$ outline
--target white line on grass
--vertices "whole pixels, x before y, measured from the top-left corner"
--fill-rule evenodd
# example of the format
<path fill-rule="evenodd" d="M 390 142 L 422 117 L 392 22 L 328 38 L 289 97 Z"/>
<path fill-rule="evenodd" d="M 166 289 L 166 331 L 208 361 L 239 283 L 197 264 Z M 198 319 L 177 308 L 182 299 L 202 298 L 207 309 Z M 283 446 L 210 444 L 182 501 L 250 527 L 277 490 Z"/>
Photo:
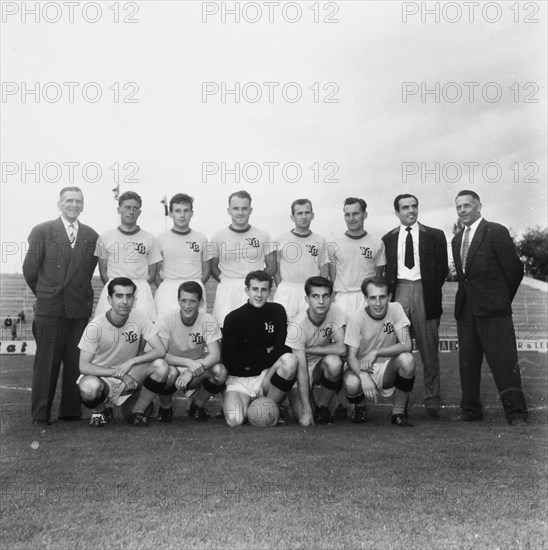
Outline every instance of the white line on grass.
<path fill-rule="evenodd" d="M 31 391 L 31 388 L 29 387 L 22 387 L 8 386 L 0 385 L 0 389 L 20 390 L 23 391 Z"/>

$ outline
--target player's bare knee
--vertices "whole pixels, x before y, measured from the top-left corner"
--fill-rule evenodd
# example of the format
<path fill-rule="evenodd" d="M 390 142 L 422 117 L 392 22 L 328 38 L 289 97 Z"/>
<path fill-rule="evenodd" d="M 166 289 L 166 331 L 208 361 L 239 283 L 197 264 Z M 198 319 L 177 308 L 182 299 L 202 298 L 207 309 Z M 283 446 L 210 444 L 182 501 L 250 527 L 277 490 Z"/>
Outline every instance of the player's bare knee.
<path fill-rule="evenodd" d="M 153 371 L 150 375 L 150 377 L 159 382 L 165 382 L 170 374 L 170 367 L 168 363 L 163 359 L 157 359 L 152 362 L 152 367 Z"/>
<path fill-rule="evenodd" d="M 175 383 L 175 381 L 179 375 L 179 371 L 174 367 L 170 367 L 169 369 L 169 373 L 165 382 L 166 387 L 172 387 Z"/>
<path fill-rule="evenodd" d="M 414 366 L 414 359 L 411 353 L 406 352 L 398 355 L 398 373 L 404 377 L 407 378 L 414 376 L 415 367 Z"/>
<path fill-rule="evenodd" d="M 102 382 L 100 378 L 92 375 L 85 375 L 78 383 L 79 388 L 82 399 L 89 401 L 96 399 L 100 395 L 102 387 Z"/>
<path fill-rule="evenodd" d="M 87 375 L 79 383 L 81 399 L 83 404 L 88 408 L 93 410 L 94 409 L 107 400 L 109 393 L 109 386 L 101 378 L 91 375 Z"/>
<path fill-rule="evenodd" d="M 211 367 L 211 372 L 213 376 L 214 381 L 219 384 L 223 383 L 226 381 L 227 377 L 227 371 L 224 365 L 220 363 L 218 363 Z"/>
<path fill-rule="evenodd" d="M 325 373 L 328 377 L 334 380 L 340 377 L 342 373 L 343 366 L 343 362 L 340 356 L 334 355 L 328 355 L 324 357 L 324 362 L 326 366 Z"/>
<path fill-rule="evenodd" d="M 294 379 L 297 373 L 298 361 L 297 356 L 291 353 L 286 353 L 280 357 L 281 362 L 281 366 L 277 369 L 277 373 L 282 377 L 286 379 Z"/>
<path fill-rule="evenodd" d="M 347 372 L 344 377 L 343 381 L 345 390 L 348 395 L 355 395 L 361 392 L 362 388 L 360 378 L 351 372 Z"/>

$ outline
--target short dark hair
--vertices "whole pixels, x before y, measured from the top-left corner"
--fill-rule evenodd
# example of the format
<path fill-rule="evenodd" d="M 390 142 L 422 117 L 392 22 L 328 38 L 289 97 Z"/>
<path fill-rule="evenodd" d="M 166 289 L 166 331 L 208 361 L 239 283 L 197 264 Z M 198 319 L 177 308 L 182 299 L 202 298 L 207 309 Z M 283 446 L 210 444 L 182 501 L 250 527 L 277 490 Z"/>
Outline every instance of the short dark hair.
<path fill-rule="evenodd" d="M 311 291 L 312 287 L 324 287 L 328 288 L 330 295 L 333 291 L 333 283 L 329 280 L 324 277 L 320 276 L 314 276 L 307 279 L 304 286 L 306 296 L 310 296 Z"/>
<path fill-rule="evenodd" d="M 363 199 L 355 197 L 349 197 L 344 200 L 343 210 L 345 206 L 354 204 L 358 203 L 359 204 L 362 211 L 363 212 L 365 212 L 367 208 L 367 203 Z"/>
<path fill-rule="evenodd" d="M 367 286 L 370 284 L 377 287 L 382 287 L 386 288 L 387 292 L 389 287 L 388 281 L 383 277 L 372 277 L 368 278 L 365 278 L 362 282 L 361 286 L 361 290 L 364 296 L 367 297 Z"/>
<path fill-rule="evenodd" d="M 83 193 L 81 189 L 79 187 L 75 186 L 70 186 L 62 188 L 59 194 L 59 198 L 62 199 L 63 195 L 68 192 L 77 192 L 81 194 L 83 198 Z"/>
<path fill-rule="evenodd" d="M 480 199 L 479 195 L 475 192 L 470 190 L 463 190 L 459 192 L 456 197 L 455 200 L 459 197 L 468 195 L 471 196 L 479 202 L 481 202 Z"/>
<path fill-rule="evenodd" d="M 248 199 L 251 206 L 252 199 L 250 195 L 247 191 L 243 190 L 238 191 L 234 192 L 233 193 L 229 195 L 228 201 L 229 207 L 230 205 L 231 200 L 233 197 L 237 197 L 243 199 Z"/>
<path fill-rule="evenodd" d="M 400 208 L 399 203 L 399 201 L 403 199 L 414 198 L 416 201 L 418 207 L 419 202 L 417 197 L 411 194 L 399 194 L 394 200 L 394 209 L 399 212 Z"/>
<path fill-rule="evenodd" d="M 302 199 L 298 199 L 294 201 L 291 205 L 291 214 L 294 215 L 294 211 L 296 206 L 301 206 L 306 204 L 310 204 L 311 209 L 313 212 L 312 202 L 308 199 L 304 198 Z"/>
<path fill-rule="evenodd" d="M 141 196 L 137 193 L 133 191 L 127 191 L 125 192 L 119 196 L 118 201 L 118 205 L 121 206 L 125 200 L 136 200 L 139 204 L 140 208 L 142 205 L 142 200 Z"/>
<path fill-rule="evenodd" d="M 135 293 L 137 288 L 135 283 L 129 278 L 125 277 L 118 277 L 113 279 L 109 282 L 107 287 L 108 295 L 112 297 L 114 290 L 114 286 L 129 286 L 133 287 L 133 293 Z"/>
<path fill-rule="evenodd" d="M 248 273 L 245 279 L 245 285 L 248 289 L 251 280 L 256 280 L 260 282 L 269 282 L 269 289 L 271 289 L 273 285 L 273 280 L 271 276 L 263 270 L 252 271 L 252 272 Z"/>
<path fill-rule="evenodd" d="M 177 295 L 179 300 L 182 292 L 192 293 L 197 295 L 199 301 L 201 301 L 203 296 L 203 290 L 200 284 L 195 281 L 185 281 L 179 286 Z"/>
<path fill-rule="evenodd" d="M 192 211 L 193 207 L 194 198 L 186 194 L 182 193 L 178 193 L 171 198 L 169 204 L 169 211 L 173 213 L 173 204 L 189 204 Z"/>

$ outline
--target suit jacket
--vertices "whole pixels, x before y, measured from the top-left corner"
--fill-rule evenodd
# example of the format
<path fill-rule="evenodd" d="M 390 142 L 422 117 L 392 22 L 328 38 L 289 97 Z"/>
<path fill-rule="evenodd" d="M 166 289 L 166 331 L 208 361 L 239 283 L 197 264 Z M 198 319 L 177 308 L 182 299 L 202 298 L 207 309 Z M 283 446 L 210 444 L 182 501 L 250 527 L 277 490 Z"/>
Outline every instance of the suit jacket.
<path fill-rule="evenodd" d="M 463 231 L 459 232 L 452 240 L 452 248 L 458 283 L 458 287 L 455 303 L 455 318 L 458 320 L 465 298 L 472 310 L 474 316 L 504 316 L 512 314 L 511 303 L 516 293 L 524 273 L 523 264 L 519 258 L 514 244 L 505 226 L 482 219 L 469 246 L 465 268 L 463 273 L 461 258 L 461 245 L 463 237 Z"/>
<path fill-rule="evenodd" d="M 427 319 L 439 318 L 442 313 L 442 288 L 448 273 L 447 242 L 443 231 L 423 225 L 418 222 L 419 232 L 419 258 L 425 309 Z M 385 247 L 387 261 L 386 270 L 386 276 L 393 301 L 397 283 L 398 269 L 398 239 L 400 228 L 397 227 L 382 237 Z"/>
<path fill-rule="evenodd" d="M 84 319 L 88 319 L 91 315 L 93 304 L 93 292 L 91 281 L 98 259 L 94 255 L 98 234 L 90 227 L 80 223 L 74 249 L 71 248 L 69 238 L 60 216 L 58 219 L 42 223 L 33 228 L 28 238 L 29 246 L 23 265 L 23 273 L 27 283 L 37 298 L 35 315 L 40 315 Z"/>

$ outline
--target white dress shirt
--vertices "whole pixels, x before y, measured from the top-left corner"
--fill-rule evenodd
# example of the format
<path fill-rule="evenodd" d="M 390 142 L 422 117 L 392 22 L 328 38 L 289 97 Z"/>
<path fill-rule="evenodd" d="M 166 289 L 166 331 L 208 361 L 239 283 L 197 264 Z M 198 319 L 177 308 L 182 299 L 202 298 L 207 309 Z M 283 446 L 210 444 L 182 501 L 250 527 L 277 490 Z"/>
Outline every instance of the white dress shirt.
<path fill-rule="evenodd" d="M 405 253 L 407 234 L 408 236 L 407 227 L 401 224 L 398 237 L 397 262 L 397 275 L 398 279 L 414 281 L 422 279 L 421 278 L 419 252 L 419 226 L 416 221 L 413 225 L 409 226 L 411 229 L 410 233 L 413 240 L 413 252 L 415 263 L 412 269 L 407 268 L 404 263 L 405 259 Z"/>

